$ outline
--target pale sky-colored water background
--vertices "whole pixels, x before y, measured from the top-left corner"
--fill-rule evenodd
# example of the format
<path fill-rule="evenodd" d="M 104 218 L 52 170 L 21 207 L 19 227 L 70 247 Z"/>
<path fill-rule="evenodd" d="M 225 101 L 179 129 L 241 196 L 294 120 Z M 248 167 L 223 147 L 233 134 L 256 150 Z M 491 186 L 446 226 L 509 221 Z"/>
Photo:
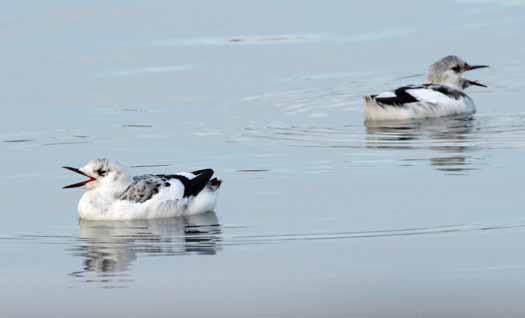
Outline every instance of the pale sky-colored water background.
<path fill-rule="evenodd" d="M 167 1 L 16 2 L 4 4 L 0 17 L 0 152 L 0 186 L 3 216 L 0 226 L 0 317 L 112 316 L 209 317 L 363 317 L 524 316 L 522 296 L 525 291 L 523 160 L 525 153 L 525 63 L 525 1 L 503 1 L 337 1 L 310 3 L 303 1 L 205 1 L 190 3 Z M 109 157 L 131 167 L 132 173 L 163 173 L 211 167 L 225 180 L 216 214 L 187 219 L 123 223 L 78 223 L 75 206 L 82 192 L 61 190 L 61 186 L 77 180 L 59 166 L 82 164 L 95 157 Z M 364 127 L 362 120 L 362 96 L 405 84 L 422 82 L 429 63 L 448 54 L 458 54 L 472 64 L 491 64 L 491 68 L 466 74 L 490 86 L 468 90 L 479 108 L 473 119 L 445 119 L 394 127 Z"/>

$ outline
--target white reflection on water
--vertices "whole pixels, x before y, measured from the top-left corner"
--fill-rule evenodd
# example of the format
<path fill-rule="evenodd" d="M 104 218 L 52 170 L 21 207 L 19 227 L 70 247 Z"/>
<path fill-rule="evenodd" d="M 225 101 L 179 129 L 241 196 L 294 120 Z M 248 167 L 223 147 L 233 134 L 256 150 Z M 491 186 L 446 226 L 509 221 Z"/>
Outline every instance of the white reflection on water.
<path fill-rule="evenodd" d="M 418 121 L 366 123 L 367 134 L 366 139 L 366 146 L 371 149 L 408 150 L 422 148 L 427 148 L 431 150 L 431 158 L 405 158 L 401 160 L 401 165 L 411 165 L 414 161 L 430 160 L 431 166 L 437 170 L 457 174 L 479 169 L 472 163 L 478 158 L 472 153 L 478 149 L 476 139 L 480 137 L 473 134 L 476 123 L 472 116 L 461 116 L 450 118 L 440 118 Z"/>
<path fill-rule="evenodd" d="M 81 270 L 72 272 L 71 275 L 86 283 L 97 283 L 106 288 L 126 287 L 132 280 L 127 278 L 133 263 L 143 256 L 169 256 L 193 254 L 204 255 L 214 255 L 221 250 L 221 228 L 217 216 L 213 211 L 205 214 L 180 218 L 108 222 L 90 221 L 80 220 L 80 235 L 78 244 L 70 249 L 71 254 L 82 258 Z"/>
<path fill-rule="evenodd" d="M 291 124 L 284 122 L 275 122 L 264 127 L 253 126 L 245 129 L 239 140 L 251 140 L 296 148 L 319 148 L 332 149 L 334 154 L 344 155 L 352 166 L 376 166 L 380 162 L 395 162 L 399 167 L 414 166 L 430 163 L 431 168 L 449 175 L 466 175 L 486 167 L 492 152 L 497 149 L 524 149 L 523 137 L 525 133 L 524 115 L 518 114 L 509 114 L 481 115 L 477 114 L 473 116 L 463 116 L 407 121 L 366 123 L 364 127 L 360 124 L 330 125 L 314 122 L 310 124 Z M 335 160 L 328 158 L 326 164 L 335 168 Z"/>
<path fill-rule="evenodd" d="M 67 250 L 72 256 L 81 258 L 81 269 L 70 273 L 82 285 L 86 284 L 100 288 L 125 288 L 133 286 L 136 275 L 132 266 L 144 258 L 155 257 L 167 257 L 187 255 L 216 255 L 225 246 L 234 249 L 243 246 L 254 246 L 273 244 L 284 244 L 294 241 L 315 241 L 361 239 L 392 239 L 398 237 L 441 235 L 485 231 L 503 231 L 510 230 L 521 231 L 525 226 L 522 219 L 510 223 L 480 224 L 454 224 L 425 227 L 392 228 L 388 229 L 372 229 L 360 231 L 329 231 L 293 232 L 281 233 L 272 231 L 268 232 L 264 228 L 243 226 L 227 226 L 229 233 L 225 235 L 215 213 L 211 212 L 206 214 L 181 218 L 109 222 L 91 221 L 80 221 L 80 236 L 72 240 L 67 236 L 34 236 L 4 237 L 6 241 L 14 240 L 20 242 L 25 241 L 42 244 L 66 244 L 70 246 Z"/>

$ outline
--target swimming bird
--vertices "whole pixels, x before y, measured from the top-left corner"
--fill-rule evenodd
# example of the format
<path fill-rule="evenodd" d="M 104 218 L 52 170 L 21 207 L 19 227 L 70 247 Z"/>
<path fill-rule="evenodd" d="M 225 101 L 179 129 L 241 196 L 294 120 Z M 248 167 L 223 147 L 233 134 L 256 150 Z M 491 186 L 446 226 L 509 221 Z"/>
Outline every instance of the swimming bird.
<path fill-rule="evenodd" d="M 78 204 L 78 215 L 80 219 L 95 220 L 125 220 L 162 218 L 195 215 L 215 210 L 217 193 L 223 181 L 213 176 L 214 170 L 208 169 L 172 174 L 130 176 L 124 167 L 107 159 L 94 159 L 81 168 L 77 168 L 65 166 L 64 168 L 82 175 L 89 179 L 62 188 L 73 188 L 85 186 L 86 191 L 82 196 Z"/>
<path fill-rule="evenodd" d="M 400 87 L 394 90 L 376 95 L 365 96 L 365 121 L 417 119 L 474 113 L 476 109 L 473 100 L 463 91 L 470 86 L 488 87 L 476 81 L 462 78 L 463 72 L 488 67 L 488 65 L 470 65 L 458 56 L 449 55 L 430 65 L 427 77 L 427 83 L 420 85 L 411 85 Z"/>

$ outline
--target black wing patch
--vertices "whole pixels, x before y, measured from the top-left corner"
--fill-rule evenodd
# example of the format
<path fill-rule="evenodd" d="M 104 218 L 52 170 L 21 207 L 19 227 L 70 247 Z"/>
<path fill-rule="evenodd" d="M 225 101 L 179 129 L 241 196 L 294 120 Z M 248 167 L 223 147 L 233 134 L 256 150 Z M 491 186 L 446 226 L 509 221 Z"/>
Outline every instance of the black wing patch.
<path fill-rule="evenodd" d="M 185 195 L 188 194 L 188 196 L 194 196 L 201 192 L 206 186 L 212 177 L 214 173 L 213 169 L 205 169 L 201 170 L 197 170 L 196 177 L 190 180 L 189 189 L 185 189 Z"/>
<path fill-rule="evenodd" d="M 184 197 L 195 196 L 203 190 L 206 186 L 212 177 L 214 173 L 214 169 L 203 169 L 192 172 L 192 174 L 196 175 L 194 178 L 190 179 L 185 176 L 181 175 L 159 175 L 159 177 L 170 179 L 176 179 L 180 181 L 184 186 Z"/>
<path fill-rule="evenodd" d="M 203 169 L 199 170 L 193 171 L 191 173 L 197 176 L 198 175 L 204 173 L 209 173 L 211 170 L 212 176 L 213 174 L 213 170 L 211 169 Z"/>
<path fill-rule="evenodd" d="M 393 97 L 377 97 L 377 95 L 371 95 L 370 97 L 376 101 L 378 105 L 383 106 L 387 105 L 390 106 L 395 106 L 399 107 L 404 105 L 410 103 L 418 102 L 419 100 L 410 94 L 407 90 L 416 89 L 430 89 L 457 100 L 466 97 L 465 93 L 461 91 L 448 86 L 435 84 L 423 84 L 425 85 L 415 86 L 414 85 L 408 86 L 404 86 L 397 89 L 393 92 L 396 95 Z"/>
<path fill-rule="evenodd" d="M 396 95 L 393 97 L 384 97 L 370 96 L 381 106 L 385 105 L 394 106 L 402 106 L 405 104 L 417 102 L 419 101 L 416 98 L 407 92 L 407 90 L 411 89 L 424 88 L 424 86 L 406 86 L 398 88 L 393 92 Z"/>

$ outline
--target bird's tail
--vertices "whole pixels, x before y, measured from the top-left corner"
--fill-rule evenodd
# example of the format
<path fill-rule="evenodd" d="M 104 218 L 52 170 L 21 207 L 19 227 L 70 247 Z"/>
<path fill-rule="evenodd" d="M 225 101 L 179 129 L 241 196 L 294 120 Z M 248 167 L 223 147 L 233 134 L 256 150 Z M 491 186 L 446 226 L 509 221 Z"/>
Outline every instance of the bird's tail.
<path fill-rule="evenodd" d="M 217 191 L 220 187 L 222 183 L 222 180 L 219 179 L 215 177 L 216 178 L 211 179 L 208 183 L 208 187 L 213 191 Z"/>

